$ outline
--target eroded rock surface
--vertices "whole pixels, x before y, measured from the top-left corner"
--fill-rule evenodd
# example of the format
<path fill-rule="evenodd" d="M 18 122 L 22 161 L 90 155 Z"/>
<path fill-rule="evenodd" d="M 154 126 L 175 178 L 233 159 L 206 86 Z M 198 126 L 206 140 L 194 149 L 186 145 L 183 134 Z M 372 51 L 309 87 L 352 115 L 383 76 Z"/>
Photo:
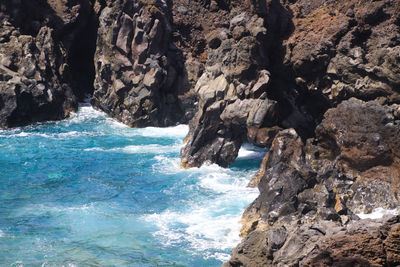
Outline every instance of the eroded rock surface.
<path fill-rule="evenodd" d="M 242 243 L 233 250 L 231 260 L 222 266 L 318 266 L 395 266 L 399 265 L 398 250 L 398 231 L 400 224 L 400 216 L 375 220 L 368 220 L 358 221 L 345 225 L 331 221 L 314 222 L 304 221 L 283 222 L 281 226 L 275 226 L 265 231 L 254 231 L 249 234 Z"/>
<path fill-rule="evenodd" d="M 193 112 L 189 111 L 195 106 L 195 98 L 191 95 L 186 94 L 190 87 L 190 75 L 195 76 L 201 71 L 195 64 L 186 67 L 181 52 L 172 43 L 172 26 L 171 1 L 151 1 L 125 0 L 111 2 L 102 10 L 99 20 L 97 47 L 95 58 L 96 73 L 95 88 L 92 103 L 95 107 L 99 108 L 111 116 L 132 127 L 157 126 L 168 126 L 186 122 L 191 118 Z"/>
<path fill-rule="evenodd" d="M 299 83 L 311 90 L 322 90 L 335 104 L 352 96 L 364 100 L 378 99 L 381 103 L 399 103 L 399 65 L 400 33 L 398 15 L 400 11 L 400 1 L 337 1 L 331 2 L 302 0 L 290 5 L 294 15 L 293 20 L 295 31 L 285 43 L 286 51 L 284 60 L 293 70 Z"/>
<path fill-rule="evenodd" d="M 241 9 L 231 8 L 229 23 L 214 30 L 207 35 L 207 58 L 205 71 L 196 84 L 195 90 L 199 98 L 199 106 L 197 114 L 190 124 L 190 131 L 186 139 L 187 143 L 182 151 L 182 167 L 197 167 L 206 162 L 216 163 L 222 166 L 228 166 L 236 157 L 241 144 L 249 138 L 256 144 L 264 146 L 269 145 L 276 131 L 270 128 L 276 126 L 280 120 L 280 107 L 277 101 L 268 97 L 267 88 L 269 87 L 270 73 L 267 68 L 269 64 L 265 44 L 267 32 L 264 19 L 260 14 L 248 12 Z"/>
<path fill-rule="evenodd" d="M 182 152 L 182 165 L 187 167 L 200 165 L 206 162 L 215 162 L 224 166 L 229 165 L 234 157 L 240 144 L 245 140 L 261 146 L 269 145 L 279 128 L 294 128 L 303 139 L 313 137 L 315 127 L 319 124 L 325 111 L 347 99 L 354 97 L 365 101 L 376 100 L 381 104 L 399 103 L 399 73 L 398 69 L 399 29 L 398 15 L 400 6 L 399 1 L 379 1 L 369 2 L 337 1 L 333 2 L 304 0 L 300 1 L 250 1 L 239 4 L 232 2 L 224 5 L 229 22 L 224 24 L 217 15 L 213 18 L 219 28 L 214 28 L 207 35 L 207 51 L 206 70 L 196 87 L 199 98 L 199 110 L 192 125 L 185 148 Z M 260 112 L 256 115 L 269 125 L 243 124 L 243 119 L 250 111 L 245 108 L 251 99 L 267 99 L 275 103 L 272 111 L 265 113 Z M 226 124 L 225 122 L 240 116 L 241 126 L 236 128 L 238 121 Z M 241 106 L 232 106 L 237 99 L 248 101 Z M 233 108 L 236 112 L 226 116 Z M 230 110 L 225 108 L 231 104 Z M 208 4 L 213 7 L 212 1 Z M 217 6 L 222 4 L 216 1 Z M 225 158 L 228 154 L 233 156 Z"/>
<path fill-rule="evenodd" d="M 395 266 L 400 263 L 397 257 L 389 253 L 385 246 L 392 247 L 392 241 L 385 241 L 391 236 L 395 235 L 399 225 L 399 217 L 394 216 L 378 221 L 361 220 L 356 214 L 369 213 L 378 208 L 398 211 L 400 194 L 399 155 L 398 151 L 400 136 L 398 105 L 380 105 L 378 101 L 366 102 L 352 98 L 327 111 L 321 123 L 316 130 L 316 137 L 304 143 L 293 129 L 281 131 L 275 138 L 257 176 L 259 183 L 260 196 L 248 207 L 243 216 L 242 235 L 247 237 L 232 253 L 232 259 L 225 266 L 296 266 L 339 266 L 344 263 L 348 266 Z"/>
<path fill-rule="evenodd" d="M 79 35 L 92 21 L 91 4 L 87 1 L 42 1 L 38 0 L 32 1 L 3 1 L 0 5 L 0 127 L 13 127 L 39 121 L 63 119 L 69 115 L 70 111 L 76 110 L 78 100 L 85 94 L 85 90 L 80 90 L 75 87 L 76 83 L 71 82 L 72 77 L 81 77 L 74 72 L 70 58 L 74 55 L 73 48 Z M 83 94 L 78 94 L 79 90 Z"/>

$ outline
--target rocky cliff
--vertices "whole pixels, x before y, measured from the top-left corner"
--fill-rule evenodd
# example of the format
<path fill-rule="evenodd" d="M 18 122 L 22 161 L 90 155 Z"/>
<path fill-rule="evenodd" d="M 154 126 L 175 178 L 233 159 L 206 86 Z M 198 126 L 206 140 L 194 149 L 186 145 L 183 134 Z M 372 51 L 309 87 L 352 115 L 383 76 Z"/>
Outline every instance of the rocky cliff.
<path fill-rule="evenodd" d="M 395 266 L 399 264 L 399 216 L 392 215 L 399 212 L 400 152 L 400 0 L 368 1 L 364 0 L 336 1 L 310 0 L 79 0 L 15 0 L 0 2 L 0 127 L 7 128 L 34 122 L 65 118 L 87 94 L 92 95 L 92 105 L 131 127 L 166 126 L 189 122 L 190 128 L 182 153 L 182 168 L 198 167 L 205 163 L 215 163 L 228 167 L 235 159 L 243 142 L 271 148 L 250 184 L 259 188 L 261 194 L 246 210 L 243 216 L 242 243 L 232 251 L 232 258 L 225 266 Z M 393 214 L 377 220 L 360 220 L 358 215 L 382 209 L 388 210 Z"/>
<path fill-rule="evenodd" d="M 242 235 L 246 237 L 238 247 L 232 251 L 232 259 L 225 266 L 298 266 L 398 266 L 398 240 L 394 245 L 387 240 L 391 232 L 398 232 L 400 217 L 392 215 L 380 220 L 361 220 L 356 214 L 367 214 L 382 208 L 397 213 L 399 205 L 399 144 L 400 140 L 399 115 L 399 105 L 381 105 L 376 101 L 366 102 L 352 98 L 327 111 L 324 118 L 315 131 L 316 137 L 303 142 L 294 129 L 288 129 L 280 132 L 275 138 L 259 172 L 254 178 L 259 181 L 260 196 L 247 208 L 243 216 Z M 396 247 L 394 252 L 386 247 Z"/>
<path fill-rule="evenodd" d="M 396 1 L 342 1 L 329 2 L 321 1 L 298 1 L 283 6 L 292 12 L 293 31 L 282 42 L 284 52 L 276 84 L 292 86 L 298 92 L 307 91 L 324 96 L 325 110 L 308 102 L 301 111 L 311 114 L 325 114 L 317 123 L 312 138 L 308 138 L 297 127 L 280 131 L 273 140 L 270 149 L 252 183 L 258 185 L 261 194 L 246 210 L 243 216 L 242 241 L 232 252 L 232 259 L 224 266 L 396 266 L 400 264 L 398 235 L 399 221 L 399 186 L 400 182 L 398 144 L 400 139 L 398 94 L 400 77 L 398 69 L 400 57 L 397 51 L 399 47 L 399 26 L 400 2 Z M 383 209 L 387 211 L 387 215 L 380 219 L 362 221 L 358 215 Z M 281 128 L 294 127 L 282 122 Z M 315 113 L 314 106 L 321 111 Z M 286 77 L 287 81 L 278 81 Z"/>
<path fill-rule="evenodd" d="M 83 1 L 31 1 L 18 0 L 1 2 L 0 4 L 0 127 L 12 127 L 38 121 L 62 119 L 68 116 L 70 112 L 76 110 L 78 100 L 82 99 L 85 93 L 90 93 L 90 79 L 84 76 L 91 76 L 91 64 L 83 58 L 80 59 L 80 53 L 90 53 L 95 47 L 86 44 L 89 37 L 82 38 L 82 34 L 91 35 L 87 31 L 94 27 L 95 19 L 91 3 Z M 81 45 L 85 45 L 82 49 Z"/>
<path fill-rule="evenodd" d="M 191 117 L 191 110 L 194 105 L 195 99 L 189 92 L 188 73 L 182 53 L 174 44 L 172 40 L 173 27 L 172 14 L 172 1 L 137 1 L 127 0 L 110 2 L 102 11 L 100 16 L 97 43 L 97 49 L 95 55 L 96 76 L 94 84 L 95 88 L 92 101 L 93 105 L 103 110 L 115 118 L 133 127 L 156 126 L 168 126 L 187 122 Z"/>
<path fill-rule="evenodd" d="M 291 14 L 279 1 L 247 1 L 226 3 L 228 21 L 206 35 L 207 45 L 207 57 L 205 70 L 196 85 L 194 90 L 199 98 L 199 106 L 198 111 L 191 123 L 186 145 L 182 151 L 182 166 L 187 167 L 199 166 L 206 162 L 212 162 L 224 166 L 231 164 L 234 160 L 242 143 L 248 141 L 260 146 L 267 146 L 271 144 L 274 136 L 280 129 L 294 127 L 303 137 L 312 136 L 312 131 L 324 110 L 329 107 L 329 102 L 321 92 L 315 92 L 296 87 L 288 66 L 284 65 L 283 58 L 284 53 L 282 43 L 291 33 L 293 29 Z"/>
<path fill-rule="evenodd" d="M 224 165 L 232 163 L 242 142 L 250 141 L 258 145 L 268 145 L 279 128 L 294 128 L 303 139 L 314 136 L 313 130 L 320 121 L 325 111 L 344 100 L 354 97 L 364 100 L 377 100 L 383 104 L 398 103 L 398 83 L 399 79 L 398 58 L 399 39 L 398 18 L 399 9 L 397 1 L 378 1 L 371 3 L 364 1 L 336 1 L 332 3 L 321 1 L 294 1 L 295 3 L 272 1 L 248 1 L 248 9 L 245 2 L 238 6 L 227 6 L 230 21 L 208 34 L 207 58 L 205 71 L 195 87 L 195 91 L 199 97 L 199 110 L 191 126 L 186 145 L 182 153 L 182 166 L 198 166 L 208 161 Z"/>

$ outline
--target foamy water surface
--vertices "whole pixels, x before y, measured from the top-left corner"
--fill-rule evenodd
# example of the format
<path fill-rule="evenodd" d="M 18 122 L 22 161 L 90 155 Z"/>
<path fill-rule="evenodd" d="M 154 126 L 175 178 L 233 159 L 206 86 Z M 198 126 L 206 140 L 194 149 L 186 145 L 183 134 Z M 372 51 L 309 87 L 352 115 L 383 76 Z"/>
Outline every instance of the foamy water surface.
<path fill-rule="evenodd" d="M 229 258 L 230 251 L 240 240 L 238 235 L 240 227 L 238 222 L 246 206 L 257 197 L 259 191 L 245 187 L 258 167 L 266 151 L 246 145 L 241 149 L 237 160 L 229 169 L 211 165 L 185 170 L 179 168 L 179 152 L 188 129 L 185 125 L 166 128 L 156 128 L 132 129 L 109 118 L 87 105 L 83 105 L 70 119 L 58 122 L 40 124 L 9 130 L 0 130 L 0 256 L 0 266 L 218 266 Z"/>

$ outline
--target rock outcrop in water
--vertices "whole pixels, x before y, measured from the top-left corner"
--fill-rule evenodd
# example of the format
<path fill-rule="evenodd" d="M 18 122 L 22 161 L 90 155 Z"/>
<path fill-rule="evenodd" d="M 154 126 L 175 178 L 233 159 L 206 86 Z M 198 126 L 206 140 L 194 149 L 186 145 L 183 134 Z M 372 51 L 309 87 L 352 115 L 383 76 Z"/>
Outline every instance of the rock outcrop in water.
<path fill-rule="evenodd" d="M 182 152 L 182 166 L 200 166 L 206 161 L 216 162 L 224 167 L 233 162 L 243 141 L 246 140 L 247 128 L 252 128 L 255 132 L 261 128 L 275 125 L 278 121 L 279 109 L 276 101 L 268 99 L 266 91 L 271 74 L 265 69 L 267 59 L 264 54 L 265 49 L 262 45 L 265 38 L 266 32 L 263 19 L 255 15 L 251 17 L 243 12 L 235 16 L 230 20 L 229 27 L 216 30 L 210 33 L 208 44 L 208 58 L 205 71 L 195 86 L 195 90 L 199 98 L 199 109 L 195 117 L 191 122 L 190 132 L 187 139 L 187 143 Z"/>
<path fill-rule="evenodd" d="M 270 145 L 275 134 L 282 128 L 294 127 L 305 136 L 311 135 L 310 131 L 315 125 L 319 115 L 312 112 L 303 107 L 303 100 L 318 102 L 313 108 L 317 110 L 326 109 L 319 107 L 327 102 L 320 93 L 312 93 L 305 91 L 298 91 L 294 88 L 290 87 L 286 80 L 292 78 L 286 76 L 282 79 L 274 77 L 274 73 L 280 72 L 283 67 L 281 56 L 281 43 L 283 38 L 289 34 L 292 29 L 289 12 L 285 9 L 279 1 L 250 1 L 239 4 L 235 2 L 226 5 L 229 21 L 207 35 L 208 56 L 205 71 L 194 88 L 199 98 L 199 108 L 197 114 L 190 124 L 190 131 L 186 139 L 187 143 L 182 151 L 182 166 L 187 167 L 199 166 L 206 162 L 210 162 L 225 166 L 231 164 L 234 160 L 242 143 L 248 141 L 260 146 L 266 146 Z"/>
<path fill-rule="evenodd" d="M 0 127 L 12 127 L 38 121 L 62 119 L 68 116 L 70 112 L 76 110 L 78 101 L 85 93 L 81 86 L 90 86 L 90 82 L 80 73 L 75 71 L 76 59 L 79 55 L 76 46 L 82 43 L 87 39 L 80 40 L 82 32 L 87 30 L 94 23 L 92 7 L 89 1 L 50 1 L 46 2 L 38 0 L 32 1 L 2 1 L 0 7 Z M 90 64 L 81 58 L 79 64 L 84 71 L 90 69 Z M 78 49 L 85 53 L 92 48 L 87 47 Z M 83 81 L 79 85 L 74 81 L 81 77 Z M 86 72 L 86 76 L 91 74 Z"/>
<path fill-rule="evenodd" d="M 367 101 L 376 99 L 382 104 L 398 103 L 399 71 L 399 24 L 398 20 L 399 8 L 399 1 L 377 1 L 373 3 L 338 1 L 331 3 L 320 1 L 297 1 L 293 4 L 276 1 L 251 1 L 248 11 L 232 8 L 230 12 L 231 22 L 208 34 L 208 55 L 206 71 L 198 82 L 195 89 L 199 97 L 199 110 L 191 126 L 186 145 L 182 153 L 182 166 L 198 166 L 207 161 L 226 166 L 233 161 L 242 142 L 248 140 L 258 145 L 269 145 L 279 128 L 295 128 L 302 138 L 313 137 L 313 130 L 321 119 L 324 112 L 344 100 L 354 97 Z M 258 121 L 246 121 L 252 113 L 258 115 Z"/>

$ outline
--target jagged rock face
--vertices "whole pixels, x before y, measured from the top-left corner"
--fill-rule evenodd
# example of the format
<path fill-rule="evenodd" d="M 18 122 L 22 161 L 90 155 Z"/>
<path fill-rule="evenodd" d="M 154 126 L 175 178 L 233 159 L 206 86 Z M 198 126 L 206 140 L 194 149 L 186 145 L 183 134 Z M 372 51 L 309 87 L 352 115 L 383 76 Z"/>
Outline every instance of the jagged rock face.
<path fill-rule="evenodd" d="M 400 216 L 377 220 L 364 220 L 345 225 L 330 221 L 313 222 L 305 221 L 284 222 L 280 225 L 276 225 L 265 231 L 252 231 L 232 252 L 232 259 L 223 265 L 224 267 L 235 266 L 253 267 L 270 266 L 396 266 L 400 263 L 398 255 Z"/>
<path fill-rule="evenodd" d="M 347 266 L 378 266 L 390 264 L 399 264 L 398 258 L 387 252 L 386 246 L 392 247 L 397 241 L 384 241 L 398 232 L 399 217 L 389 222 L 370 222 L 362 221 L 354 214 L 371 212 L 375 208 L 395 209 L 399 207 L 400 192 L 399 157 L 398 151 L 400 138 L 398 105 L 384 106 L 375 101 L 365 102 L 353 98 L 342 103 L 326 112 L 323 120 L 316 130 L 316 138 L 307 140 L 305 145 L 293 129 L 281 131 L 274 139 L 271 148 L 255 178 L 260 181 L 258 185 L 261 194 L 246 210 L 243 216 L 243 224 L 242 235 L 247 237 L 232 253 L 232 258 L 227 266 L 290 266 L 294 265 L 315 266 L 319 261 L 324 267 L 346 262 Z"/>
<path fill-rule="evenodd" d="M 291 130 L 281 131 L 271 144 L 271 149 L 251 183 L 254 187 L 257 183 L 261 194 L 246 210 L 243 216 L 242 236 L 246 238 L 232 253 L 232 257 L 227 266 L 398 266 L 399 262 L 397 246 L 398 217 L 375 221 L 360 221 L 355 214 L 371 212 L 374 208 L 399 209 L 399 155 L 398 150 L 400 137 L 399 126 L 399 76 L 398 65 L 399 32 L 399 1 L 336 1 L 332 2 L 300 0 L 296 1 L 283 1 L 284 7 L 291 10 L 293 27 L 288 36 L 282 36 L 282 54 L 270 58 L 275 67 L 271 68 L 271 88 L 281 87 L 288 102 L 296 102 L 290 115 L 283 119 L 279 126 L 286 128 L 295 127 L 297 131 Z M 316 118 L 321 114 L 326 113 L 318 127 L 309 127 L 315 131 L 314 137 L 304 142 L 307 135 L 295 122 L 298 113 L 304 113 Z M 312 100 L 306 95 L 321 97 L 322 102 Z M 300 96 L 294 101 L 290 97 L 297 92 Z M 269 26 L 277 25 L 270 16 Z M 273 99 L 280 101 L 279 92 Z M 350 97 L 355 97 L 368 102 L 364 102 Z M 281 60 L 283 65 L 275 64 Z"/>
<path fill-rule="evenodd" d="M 52 30 L 44 26 L 35 38 L 27 35 L 17 36 L 10 36 L 10 42 L 0 44 L 0 55 L 2 63 L 0 66 L 0 90 L 0 127 L 12 127 L 26 124 L 31 122 L 65 118 L 71 110 L 76 109 L 76 100 L 71 89 L 60 81 L 60 73 L 55 72 L 60 66 L 58 61 L 62 57 L 52 38 Z M 58 59 L 56 55 L 60 56 Z"/>
<path fill-rule="evenodd" d="M 398 172 L 400 168 L 399 163 L 400 156 L 399 149 L 400 135 L 398 105 L 382 106 L 376 101 L 366 102 L 352 99 L 341 104 L 336 108 L 327 111 L 322 122 L 316 129 L 316 137 L 319 141 L 320 149 L 314 153 L 334 157 L 343 176 L 355 180 L 350 189 L 355 194 L 347 200 L 347 206 L 355 212 L 367 212 L 376 207 L 391 209 L 398 207 L 400 177 Z M 319 160 L 318 156 L 313 162 L 313 164 Z M 343 192 L 345 199 L 347 193 Z"/>
<path fill-rule="evenodd" d="M 70 49 L 78 32 L 86 25 L 88 20 L 86 15 L 91 12 L 89 2 L 82 1 L 78 3 L 73 1 L 38 1 L 7 1 L 0 4 L 0 126 L 5 128 L 23 125 L 31 122 L 62 119 L 68 116 L 70 111 L 74 111 L 77 106 L 77 99 L 73 90 L 67 81 L 71 75 L 71 70 L 68 59 Z"/>
<path fill-rule="evenodd" d="M 400 103 L 399 90 L 400 72 L 399 68 L 400 32 L 398 15 L 400 11 L 400 1 L 335 1 L 329 4 L 322 1 L 311 1 L 303 0 L 291 5 L 294 14 L 293 21 L 295 29 L 293 33 L 285 43 L 286 51 L 284 63 L 291 67 L 296 75 L 298 84 L 312 90 L 321 91 L 330 98 L 333 103 L 338 103 L 351 97 L 356 97 L 363 100 L 371 100 L 376 99 L 383 103 Z"/>
<path fill-rule="evenodd" d="M 334 234 L 323 237 L 317 249 L 309 256 L 302 260 L 301 265 L 304 266 L 396 266 L 400 263 L 399 258 L 399 237 L 400 217 L 394 217 L 386 221 L 376 222 L 358 222 Z"/>
<path fill-rule="evenodd" d="M 186 139 L 187 143 L 182 152 L 182 166 L 187 167 L 199 166 L 206 162 L 216 163 L 223 166 L 227 166 L 233 162 L 241 145 L 245 141 L 249 141 L 259 146 L 269 146 L 277 132 L 283 128 L 295 128 L 303 138 L 312 136 L 315 127 L 321 115 L 329 106 L 329 102 L 319 93 L 297 88 L 295 82 L 291 82 L 291 75 L 279 60 L 282 39 L 291 31 L 290 14 L 279 1 L 246 1 L 239 4 L 235 1 L 225 2 L 230 18 L 229 24 L 219 24 L 220 28 L 214 29 L 207 34 L 207 54 L 206 69 L 196 85 L 195 90 L 199 98 L 199 110 L 190 125 L 190 131 Z"/>
<path fill-rule="evenodd" d="M 243 141 L 247 140 L 248 129 L 252 129 L 252 135 L 248 135 L 260 144 L 267 143 L 271 139 L 262 135 L 272 134 L 265 128 L 274 126 L 279 119 L 279 107 L 276 101 L 268 99 L 266 91 L 269 81 L 270 74 L 266 69 L 268 60 L 264 53 L 263 40 L 266 34 L 266 30 L 264 26 L 264 20 L 256 15 L 251 16 L 247 13 L 243 12 L 235 16 L 230 21 L 229 28 L 222 28 L 214 31 L 208 35 L 208 57 L 205 71 L 196 84 L 195 91 L 199 97 L 199 109 L 195 117 L 191 122 L 186 145 L 182 151 L 182 166 L 187 167 L 199 166 L 206 162 L 214 162 L 225 167 L 233 162 Z"/>
<path fill-rule="evenodd" d="M 184 70 L 183 58 L 179 50 L 175 48 L 171 41 L 172 22 L 170 1 L 146 1 L 126 0 L 124 1 L 114 1 L 102 10 L 99 20 L 97 47 L 95 58 L 96 71 L 95 90 L 92 101 L 93 106 L 101 109 L 113 117 L 132 127 L 157 126 L 167 126 L 185 122 L 189 119 L 190 114 L 184 114 L 186 107 L 194 104 L 190 96 L 184 96 L 188 88 L 184 85 L 188 78 L 188 72 Z"/>

